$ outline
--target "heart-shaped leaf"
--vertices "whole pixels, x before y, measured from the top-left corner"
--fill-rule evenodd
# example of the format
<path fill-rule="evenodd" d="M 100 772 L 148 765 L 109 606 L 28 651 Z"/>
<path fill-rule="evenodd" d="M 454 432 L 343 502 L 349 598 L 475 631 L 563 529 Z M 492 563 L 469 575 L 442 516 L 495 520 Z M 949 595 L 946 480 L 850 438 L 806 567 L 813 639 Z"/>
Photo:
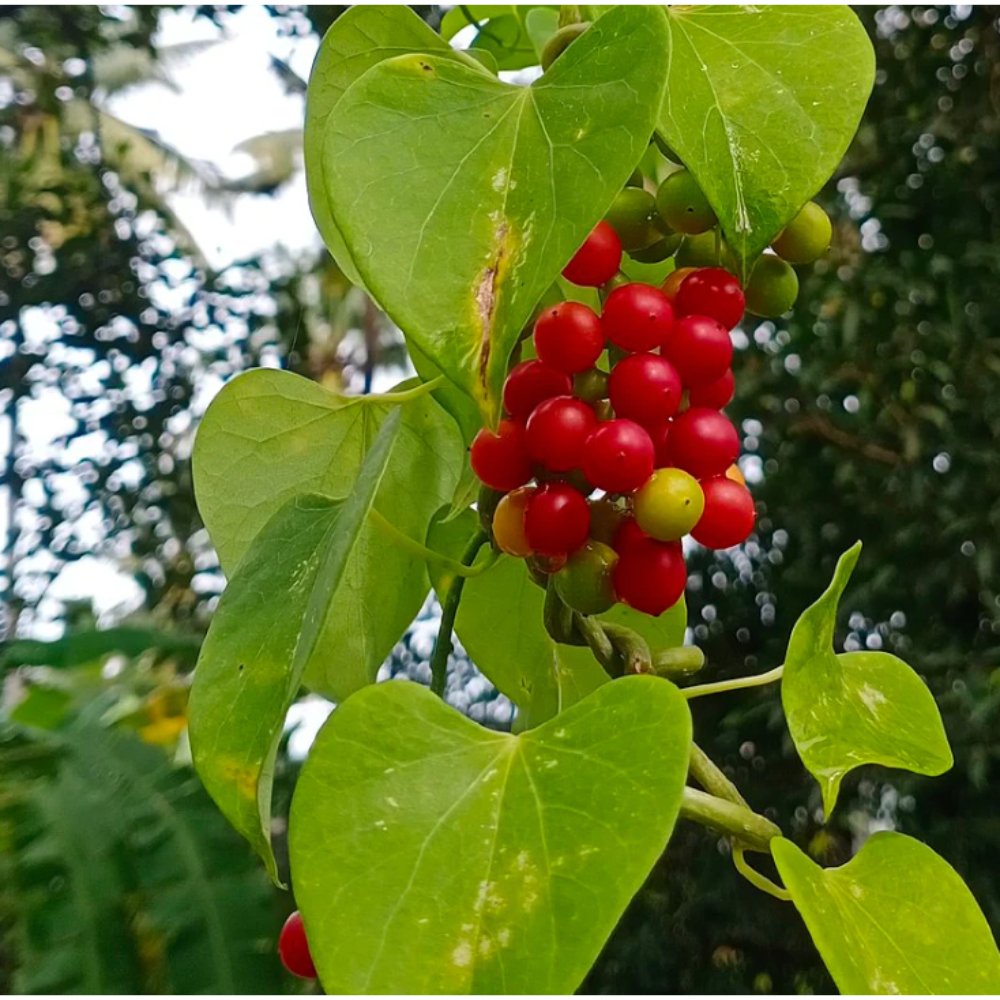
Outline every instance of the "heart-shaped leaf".
<path fill-rule="evenodd" d="M 517 736 L 493 732 L 476 725 L 415 684 L 394 681 L 360 691 L 334 712 L 316 741 L 295 789 L 289 831 L 294 888 L 323 988 L 329 993 L 571 993 L 580 983 L 628 903 L 663 850 L 677 817 L 689 761 L 691 724 L 685 701 L 669 682 L 654 677 L 629 677 L 605 685 L 548 724 Z"/>
<path fill-rule="evenodd" d="M 321 236 L 338 265 L 353 283 L 363 285 L 347 246 L 329 210 L 321 166 L 323 133 L 328 118 L 348 86 L 376 63 L 400 55 L 415 52 L 432 52 L 447 55 L 453 51 L 440 36 L 406 6 L 376 5 L 353 5 L 337 18 L 322 40 L 311 70 L 307 94 L 304 133 L 304 161 L 310 208 Z"/>
<path fill-rule="evenodd" d="M 193 759 L 203 783 L 228 819 L 262 856 L 272 877 L 276 877 L 276 866 L 270 842 L 270 811 L 273 764 L 286 714 L 319 643 L 330 605 L 348 570 L 351 557 L 387 467 L 400 426 L 402 411 L 397 408 L 384 422 L 364 462 L 354 490 L 345 502 L 312 495 L 292 497 L 270 520 L 254 540 L 221 598 L 199 656 L 187 714 Z"/>
<path fill-rule="evenodd" d="M 555 643 L 544 628 L 544 592 L 531 580 L 524 561 L 504 556 L 484 574 L 466 580 L 456 621 L 456 633 L 473 662 L 492 683 L 519 707 L 518 728 L 531 728 L 563 711 L 610 679 L 589 648 Z M 668 648 L 682 644 L 686 620 L 684 601 L 655 619 L 618 604 L 599 619 L 631 627 L 642 635 L 654 649 Z M 446 522 L 433 521 L 428 543 L 431 548 L 457 557 L 475 530 L 477 516 L 470 511 L 462 516 Z M 442 574 L 431 566 L 433 586 L 441 593 Z"/>
<path fill-rule="evenodd" d="M 872 46 L 855 14 L 846 5 L 678 6 L 669 7 L 668 75 L 659 129 L 697 179 L 720 219 L 722 229 L 743 271 L 831 176 L 853 137 L 873 85 L 875 64 Z"/>
<path fill-rule="evenodd" d="M 451 498 L 467 459 L 455 424 L 423 390 L 347 398 L 291 373 L 264 369 L 243 374 L 229 382 L 212 402 L 199 430 L 193 455 L 195 488 L 199 508 L 226 573 L 232 575 L 252 540 L 274 514 L 296 496 L 309 492 L 340 500 L 350 495 L 372 441 L 390 412 L 401 409 L 399 438 L 374 506 L 394 527 L 415 539 L 424 539 L 432 514 Z M 379 667 L 419 609 L 430 588 L 422 560 L 402 548 L 369 520 L 359 528 L 359 536 L 305 677 L 308 686 L 338 700 L 373 679 Z"/>
<path fill-rule="evenodd" d="M 532 87 L 511 86 L 483 71 L 432 55 L 403 56 L 378 63 L 347 89 L 329 118 L 324 133 L 323 169 L 329 206 L 366 286 L 407 335 L 449 378 L 475 400 L 489 422 L 495 421 L 510 352 L 539 299 L 611 203 L 645 149 L 659 108 L 665 71 L 666 18 L 660 7 L 617 7 L 600 17 Z"/>
<path fill-rule="evenodd" d="M 861 546 L 859 542 L 840 557 L 831 584 L 821 597 L 802 613 L 790 636 L 782 681 L 782 701 L 792 738 L 804 764 L 821 785 L 826 816 L 833 811 L 843 775 L 866 762 L 904 768 L 921 774 L 938 775 L 951 767 L 953 760 L 938 710 L 929 689 L 911 668 L 895 656 L 882 652 L 857 652 L 835 655 L 832 647 L 838 603 L 860 555 Z"/>
<path fill-rule="evenodd" d="M 959 995 L 1000 993 L 1000 957 L 990 927 L 965 883 L 954 869 L 929 847 L 900 833 L 883 832 L 870 837 L 856 857 L 842 867 L 822 870 L 790 841 L 779 838 L 770 843 L 776 865 L 829 971 L 843 994 Z"/>

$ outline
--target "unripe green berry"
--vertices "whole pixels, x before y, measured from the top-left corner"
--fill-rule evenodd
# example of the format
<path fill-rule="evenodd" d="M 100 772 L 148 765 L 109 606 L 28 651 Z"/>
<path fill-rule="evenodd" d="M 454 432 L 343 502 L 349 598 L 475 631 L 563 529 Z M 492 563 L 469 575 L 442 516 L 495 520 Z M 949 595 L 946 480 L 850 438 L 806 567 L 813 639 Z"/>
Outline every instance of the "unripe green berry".
<path fill-rule="evenodd" d="M 680 234 L 672 234 L 658 240 L 647 247 L 637 250 L 629 251 L 629 256 L 634 260 L 640 263 L 653 264 L 664 261 L 675 253 L 680 245 L 683 238 Z"/>
<path fill-rule="evenodd" d="M 556 31 L 545 44 L 540 59 L 543 70 L 547 70 L 562 53 L 590 26 L 590 22 L 581 22 L 563 26 Z"/>
<path fill-rule="evenodd" d="M 690 235 L 702 233 L 711 228 L 717 223 L 716 215 L 694 177 L 687 169 L 681 169 L 669 175 L 660 186 L 656 196 L 656 208 L 663 219 L 673 230 Z"/>
<path fill-rule="evenodd" d="M 636 522 L 643 531 L 661 541 L 675 541 L 688 534 L 700 519 L 704 509 L 704 494 L 697 480 L 684 470 L 677 468 L 664 468 L 656 471 L 636 493 L 633 501 Z"/>
<path fill-rule="evenodd" d="M 635 187 L 627 187 L 619 192 L 605 217 L 606 221 L 613 227 L 618 235 L 624 249 L 629 252 L 647 247 L 659 239 L 661 235 L 655 225 L 656 207 L 654 197 L 643 189 Z"/>
<path fill-rule="evenodd" d="M 597 368 L 592 368 L 574 375 L 573 382 L 573 394 L 576 398 L 592 403 L 608 398 L 608 374 Z"/>
<path fill-rule="evenodd" d="M 721 238 L 717 240 L 717 230 L 711 229 L 703 234 L 685 236 L 676 253 L 676 267 L 711 267 L 720 266 L 734 272 L 736 271 L 732 253 L 727 243 Z"/>
<path fill-rule="evenodd" d="M 772 255 L 763 255 L 758 259 L 753 268 L 744 290 L 747 311 L 759 317 L 770 318 L 781 316 L 789 310 L 797 298 L 799 286 L 798 278 L 793 268 L 779 257 Z"/>
<path fill-rule="evenodd" d="M 617 602 L 612 581 L 613 570 L 618 558 L 617 553 L 608 545 L 591 539 L 570 557 L 565 566 L 555 574 L 554 580 L 557 593 L 570 608 L 584 615 L 593 615 L 605 612 Z"/>
<path fill-rule="evenodd" d="M 792 264 L 807 264 L 816 260 L 828 250 L 832 239 L 832 224 L 828 214 L 816 203 L 812 201 L 806 203 L 796 216 L 792 219 L 771 245 L 773 250 L 784 260 Z"/>

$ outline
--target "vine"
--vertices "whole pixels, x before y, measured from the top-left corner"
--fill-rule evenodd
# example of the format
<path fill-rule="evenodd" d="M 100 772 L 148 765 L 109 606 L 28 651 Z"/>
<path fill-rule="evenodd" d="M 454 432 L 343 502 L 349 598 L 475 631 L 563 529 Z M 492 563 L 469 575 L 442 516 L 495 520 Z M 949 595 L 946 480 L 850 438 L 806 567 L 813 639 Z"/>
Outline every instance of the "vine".
<path fill-rule="evenodd" d="M 836 608 L 860 554 L 860 543 L 843 554 L 830 587 L 797 621 L 782 665 L 759 675 L 692 683 L 705 658 L 685 642 L 685 545 L 728 550 L 752 537 L 757 512 L 739 465 L 740 434 L 725 414 L 740 368 L 730 331 L 793 308 L 801 269 L 827 251 L 833 225 L 812 198 L 832 174 L 854 133 L 874 79 L 871 44 L 848 7 L 454 8 L 436 33 L 405 7 L 351 7 L 325 36 L 310 80 L 304 150 L 312 211 L 331 254 L 404 331 L 419 380 L 387 396 L 349 400 L 283 372 L 251 372 L 231 381 L 211 406 L 200 429 L 193 464 L 199 507 L 230 579 L 199 661 L 190 709 L 191 747 L 200 775 L 221 809 L 275 871 L 270 839 L 270 769 L 286 710 L 303 685 L 338 702 L 304 765 L 288 821 L 292 884 L 299 910 L 282 933 L 281 953 L 292 972 L 318 976 L 327 992 L 573 992 L 683 818 L 727 838 L 737 872 L 762 892 L 794 904 L 843 992 L 984 992 L 1000 990 L 1000 955 L 973 896 L 943 858 L 902 834 L 875 834 L 845 867 L 824 870 L 749 805 L 731 778 L 692 741 L 691 701 L 778 682 L 791 740 L 833 814 L 844 774 L 871 762 L 935 776 L 953 762 L 936 704 L 916 672 L 887 652 L 834 652 Z M 486 677 L 518 707 L 515 733 L 495 733 L 465 718 L 443 700 L 454 634 Z M 429 685 L 375 682 L 379 666 L 428 595 L 428 577 L 443 607 Z M 496 72 L 534 64 L 545 71 L 528 87 L 506 83 Z M 782 886 L 748 863 L 747 851 L 768 855 Z M 468 26 L 477 33 L 467 52 L 450 43 Z"/>

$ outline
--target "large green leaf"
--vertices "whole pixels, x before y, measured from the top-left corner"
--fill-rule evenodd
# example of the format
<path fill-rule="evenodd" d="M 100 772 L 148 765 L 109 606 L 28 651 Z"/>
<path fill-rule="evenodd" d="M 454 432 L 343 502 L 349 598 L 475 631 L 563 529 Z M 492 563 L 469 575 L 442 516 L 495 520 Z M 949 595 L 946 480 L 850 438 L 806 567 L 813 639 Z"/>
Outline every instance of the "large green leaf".
<path fill-rule="evenodd" d="M 669 10 L 668 75 L 659 129 L 700 183 L 718 215 L 726 238 L 744 269 L 832 175 L 855 132 L 874 82 L 874 52 L 862 25 L 848 6 L 670 6 Z"/>
<path fill-rule="evenodd" d="M 347 89 L 327 123 L 324 136 L 323 168 L 330 209 L 367 287 L 406 334 L 454 383 L 474 398 L 489 421 L 495 421 L 509 354 L 538 300 L 608 207 L 640 157 L 652 131 L 662 94 L 667 19 L 658 7 L 620 7 L 604 15 L 530 88 L 511 86 L 482 71 L 433 55 L 402 56 L 378 63 Z"/>
<path fill-rule="evenodd" d="M 276 512 L 292 498 L 307 492 L 338 500 L 349 496 L 372 441 L 388 415 L 398 408 L 402 413 L 399 439 L 375 502 L 375 508 L 401 532 L 422 540 L 433 512 L 451 499 L 467 458 L 455 423 L 426 395 L 400 402 L 400 394 L 344 397 L 289 372 L 257 369 L 230 381 L 211 404 L 199 431 L 194 451 L 194 479 L 199 508 L 226 571 L 231 575 L 253 538 Z M 345 696 L 374 674 L 422 604 L 429 587 L 422 561 L 396 544 L 374 524 L 364 524 L 306 676 L 307 685 L 337 699 Z"/>
<path fill-rule="evenodd" d="M 930 691 L 916 673 L 900 659 L 885 652 L 857 652 L 835 655 L 832 647 L 838 603 L 860 555 L 861 546 L 859 542 L 840 557 L 831 584 L 824 594 L 802 613 L 790 636 L 782 681 L 782 701 L 792 738 L 804 764 L 820 784 L 827 816 L 833 811 L 843 775 L 865 763 L 877 763 L 930 775 L 944 773 L 954 762 L 941 719 Z"/>
<path fill-rule="evenodd" d="M 606 685 L 546 725 L 517 736 L 494 733 L 473 723 L 415 684 L 396 681 L 362 690 L 334 712 L 315 743 L 295 791 L 290 822 L 290 849 L 294 886 L 323 986 L 328 993 L 570 993 L 578 986 L 629 901 L 664 848 L 676 819 L 688 766 L 691 725 L 685 702 L 669 682 L 653 677 L 629 677 Z"/>
<path fill-rule="evenodd" d="M 269 837 L 273 763 L 287 710 L 302 685 L 306 667 L 315 654 L 333 598 L 345 580 L 350 561 L 393 450 L 401 416 L 398 408 L 384 423 L 362 467 L 355 490 L 345 502 L 314 495 L 296 496 L 277 512 L 257 536 L 224 592 L 199 657 L 189 704 L 189 725 L 193 758 L 204 785 L 229 820 L 261 854 L 274 878 L 277 871 Z M 374 677 L 353 677 L 358 665 L 338 660 L 332 666 L 350 677 L 341 684 L 349 691 Z"/>
<path fill-rule="evenodd" d="M 383 60 L 412 52 L 431 52 L 446 55 L 453 52 L 443 39 L 406 6 L 376 5 L 353 5 L 336 19 L 322 40 L 311 70 L 307 93 L 304 135 L 304 160 L 310 208 L 318 229 L 333 257 L 350 280 L 357 284 L 363 284 L 354 265 L 351 253 L 329 211 L 321 166 L 324 127 L 328 118 L 348 86 L 374 65 Z"/>
<path fill-rule="evenodd" d="M 4 886 L 5 948 L 15 967 L 14 992 L 48 994 L 162 994 L 279 992 L 282 978 L 271 951 L 276 930 L 273 894 L 259 865 L 216 809 L 189 768 L 176 768 L 162 751 L 84 718 L 53 734 L 0 728 L 0 877 Z"/>
<path fill-rule="evenodd" d="M 771 842 L 772 853 L 783 880 L 839 990 L 845 994 L 1000 994 L 1000 957 L 989 926 L 967 886 L 949 864 L 927 846 L 902 834 L 885 832 L 870 837 L 856 857 L 842 867 L 823 870 L 789 841 L 779 838 Z"/>

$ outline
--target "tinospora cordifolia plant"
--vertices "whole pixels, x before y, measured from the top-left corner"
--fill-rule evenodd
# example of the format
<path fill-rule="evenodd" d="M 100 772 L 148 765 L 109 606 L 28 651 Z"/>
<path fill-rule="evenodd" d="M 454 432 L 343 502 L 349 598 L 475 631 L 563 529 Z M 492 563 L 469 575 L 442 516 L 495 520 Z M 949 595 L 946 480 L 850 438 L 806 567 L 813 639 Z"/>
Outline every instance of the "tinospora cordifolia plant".
<path fill-rule="evenodd" d="M 349 8 L 325 36 L 309 81 L 304 147 L 312 215 L 335 261 L 402 329 L 417 376 L 384 395 L 345 396 L 283 371 L 255 370 L 233 379 L 212 403 L 197 436 L 193 463 L 198 504 L 229 580 L 202 651 L 190 704 L 190 740 L 199 774 L 221 809 L 278 877 L 271 845 L 271 772 L 287 709 L 304 687 L 336 702 L 302 769 L 288 819 L 291 887 L 300 912 L 284 928 L 280 951 L 292 972 L 317 976 L 327 993 L 568 993 L 577 988 L 627 905 L 665 850 L 679 816 L 705 825 L 725 837 L 737 873 L 798 910 L 840 990 L 867 994 L 1000 991 L 1000 960 L 990 929 L 966 885 L 942 857 L 900 832 L 875 833 L 842 868 L 823 868 L 791 841 L 692 740 L 690 700 L 778 682 L 789 735 L 832 815 L 843 775 L 870 762 L 936 776 L 953 762 L 935 702 L 917 674 L 889 652 L 834 652 L 837 608 L 861 547 L 843 553 L 831 583 L 793 627 L 783 664 L 760 675 L 700 682 L 701 651 L 685 644 L 685 546 L 737 546 L 754 532 L 754 498 L 738 467 L 739 433 L 724 413 L 740 374 L 730 330 L 794 307 L 798 272 L 828 249 L 831 221 L 812 199 L 835 169 L 857 127 L 874 79 L 872 46 L 849 7 L 520 7 L 508 33 L 468 25 L 480 8 L 454 7 L 436 33 L 405 6 Z M 517 706 L 513 733 L 484 729 L 444 701 L 448 657 L 455 634 L 482 673 Z M 429 685 L 375 681 L 380 666 L 434 588 L 442 608 Z M 506 76 L 533 61 L 540 67 L 529 85 Z M 451 44 L 462 28 L 475 37 L 466 51 Z M 485 21 L 507 8 L 481 8 Z"/>

